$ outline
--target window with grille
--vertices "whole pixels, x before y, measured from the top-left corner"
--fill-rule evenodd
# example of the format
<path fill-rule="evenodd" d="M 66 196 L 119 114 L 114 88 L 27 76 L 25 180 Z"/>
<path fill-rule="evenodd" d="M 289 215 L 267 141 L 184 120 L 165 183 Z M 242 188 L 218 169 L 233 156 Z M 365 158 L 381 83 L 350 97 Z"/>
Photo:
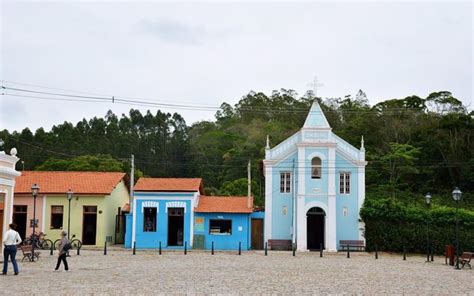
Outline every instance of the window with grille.
<path fill-rule="evenodd" d="M 350 173 L 346 173 L 340 173 L 340 194 L 350 194 Z"/>
<path fill-rule="evenodd" d="M 51 206 L 51 217 L 50 228 L 53 229 L 61 229 L 63 226 L 63 206 Z"/>
<path fill-rule="evenodd" d="M 291 173 L 289 172 L 281 172 L 280 175 L 280 192 L 283 193 L 291 193 Z"/>
<path fill-rule="evenodd" d="M 156 232 L 157 211 L 157 207 L 144 207 L 143 211 L 144 213 L 144 232 Z"/>

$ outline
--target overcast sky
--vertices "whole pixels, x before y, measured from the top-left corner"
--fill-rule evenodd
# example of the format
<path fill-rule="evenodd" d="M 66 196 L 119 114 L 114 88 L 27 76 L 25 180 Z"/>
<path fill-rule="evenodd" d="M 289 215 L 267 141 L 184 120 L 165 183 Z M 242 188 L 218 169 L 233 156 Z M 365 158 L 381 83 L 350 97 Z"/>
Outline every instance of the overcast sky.
<path fill-rule="evenodd" d="M 32 3 L 1 1 L 1 39 L 0 80 L 110 95 L 139 98 L 165 102 L 219 106 L 223 101 L 234 104 L 251 90 L 267 92 L 279 88 L 293 89 L 302 95 L 310 88 L 307 84 L 317 75 L 323 86 L 317 91 L 321 97 L 339 97 L 365 90 L 371 104 L 388 99 L 416 95 L 423 97 L 434 91 L 449 90 L 473 110 L 473 3 L 427 2 L 372 3 L 368 2 L 328 3 L 194 3 L 74 2 L 36 2 Z M 62 102 L 1 95 L 0 100 L 0 129 L 20 130 L 27 126 L 34 131 L 41 126 L 48 130 L 55 124 L 68 121 L 75 123 L 83 118 L 102 117 L 111 108 L 118 116 L 135 106 L 108 103 Z M 183 115 L 188 124 L 201 120 L 213 119 L 214 111 L 162 109 L 171 112 L 176 111 Z M 4 85 L 33 89 L 29 86 L 3 82 Z M 55 92 L 59 90 L 42 89 Z"/>

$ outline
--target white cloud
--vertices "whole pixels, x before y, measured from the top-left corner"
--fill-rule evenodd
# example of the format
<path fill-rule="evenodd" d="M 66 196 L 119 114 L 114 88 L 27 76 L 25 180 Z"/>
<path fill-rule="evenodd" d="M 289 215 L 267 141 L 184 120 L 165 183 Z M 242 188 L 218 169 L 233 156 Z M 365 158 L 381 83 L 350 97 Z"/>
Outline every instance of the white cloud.
<path fill-rule="evenodd" d="M 449 90 L 467 105 L 472 103 L 473 70 L 472 21 L 472 4 L 441 2 L 419 3 L 332 2 L 309 3 L 144 3 L 121 2 L 105 3 L 96 2 L 78 3 L 55 2 L 29 3 L 3 2 L 0 16 L 2 21 L 0 72 L 1 79 L 91 92 L 172 102 L 188 102 L 218 106 L 224 101 L 234 104 L 250 90 L 270 92 L 274 89 L 293 89 L 302 94 L 308 89 L 307 84 L 316 74 L 324 85 L 319 91 L 322 96 L 340 97 L 363 88 L 373 105 L 381 100 L 412 95 L 427 96 L 431 91 Z M 66 120 L 76 122 L 85 117 L 104 116 L 109 108 L 118 114 L 127 113 L 132 106 L 121 105 L 43 101 L 31 99 L 8 99 L 0 95 L 0 106 L 17 114 L 14 118 L 2 110 L 0 128 L 19 129 L 28 126 L 33 130 L 41 126 L 47 129 Z M 213 118 L 213 112 L 168 109 L 181 113 L 188 123 Z"/>
<path fill-rule="evenodd" d="M 157 37 L 163 41 L 168 42 L 182 44 L 190 44 L 194 45 L 201 44 L 204 39 L 208 37 L 208 33 L 204 27 L 200 26 L 191 26 L 180 22 L 167 20 L 142 20 L 139 24 L 140 28 L 145 32 L 152 35 Z"/>

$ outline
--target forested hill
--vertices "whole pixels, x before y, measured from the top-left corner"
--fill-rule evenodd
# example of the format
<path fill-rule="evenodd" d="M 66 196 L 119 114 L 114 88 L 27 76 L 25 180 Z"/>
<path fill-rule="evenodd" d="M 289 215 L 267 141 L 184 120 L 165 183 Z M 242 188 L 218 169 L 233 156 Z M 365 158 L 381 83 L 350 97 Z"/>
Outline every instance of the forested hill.
<path fill-rule="evenodd" d="M 160 112 L 142 114 L 134 108 L 119 117 L 110 111 L 102 118 L 85 119 L 75 124 L 67 122 L 57 125 L 47 132 L 41 128 L 33 132 L 26 128 L 20 132 L 1 131 L 0 136 L 5 142 L 5 148 L 17 147 L 25 170 L 128 170 L 130 154 L 134 154 L 136 158 L 136 167 L 146 175 L 156 177 L 203 177 L 207 192 L 226 194 L 246 194 L 246 169 L 248 161 L 252 162 L 253 189 L 258 203 L 262 204 L 263 180 L 261 171 L 266 135 L 270 136 L 271 145 L 274 146 L 301 128 L 313 99 L 311 92 L 299 98 L 292 90 L 275 91 L 270 95 L 252 92 L 245 96 L 234 106 L 224 103 L 216 113 L 214 121 L 204 121 L 188 126 L 180 115 Z M 369 163 L 367 167 L 367 180 L 368 192 L 381 192 L 394 197 L 400 191 L 424 194 L 428 191 L 435 193 L 449 192 L 453 186 L 459 186 L 465 193 L 474 190 L 474 167 L 473 112 L 469 113 L 460 101 L 447 92 L 435 92 L 424 98 L 409 96 L 405 98 L 389 100 L 370 106 L 363 91 L 359 91 L 355 97 L 347 96 L 343 98 L 320 100 L 320 104 L 335 133 L 358 148 L 363 134 Z M 17 169 L 22 169 L 20 162 Z"/>

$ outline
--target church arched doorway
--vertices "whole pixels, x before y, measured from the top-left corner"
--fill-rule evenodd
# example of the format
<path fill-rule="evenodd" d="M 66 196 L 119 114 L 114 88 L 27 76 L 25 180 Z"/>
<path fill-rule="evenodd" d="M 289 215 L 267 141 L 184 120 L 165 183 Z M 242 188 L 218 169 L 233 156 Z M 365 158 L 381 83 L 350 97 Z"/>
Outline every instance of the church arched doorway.
<path fill-rule="evenodd" d="M 309 209 L 307 213 L 307 249 L 310 250 L 320 249 L 321 244 L 325 249 L 325 243 L 324 239 L 325 235 L 324 231 L 325 229 L 325 214 L 324 210 L 318 207 L 314 207 Z"/>

